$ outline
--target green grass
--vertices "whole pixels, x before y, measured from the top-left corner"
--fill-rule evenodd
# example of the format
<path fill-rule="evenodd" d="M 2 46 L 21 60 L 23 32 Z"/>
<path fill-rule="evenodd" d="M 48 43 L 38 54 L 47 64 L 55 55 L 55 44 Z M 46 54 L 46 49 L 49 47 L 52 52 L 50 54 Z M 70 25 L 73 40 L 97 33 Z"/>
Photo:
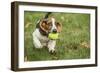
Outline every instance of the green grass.
<path fill-rule="evenodd" d="M 36 26 L 36 22 L 40 19 L 44 17 L 46 13 L 44 12 L 30 12 L 26 11 L 24 14 L 24 21 L 25 25 L 24 32 L 24 40 L 25 56 L 27 56 L 27 60 L 29 61 L 33 61 L 50 60 L 55 60 L 60 59 L 58 60 L 67 59 L 65 60 L 70 59 L 83 59 L 90 58 L 90 31 L 89 33 L 90 27 L 89 28 L 90 22 L 90 15 L 88 14 L 71 13 L 52 13 L 51 16 L 53 16 L 57 19 L 56 20 L 62 23 L 62 31 L 60 35 L 59 34 L 59 39 L 57 40 L 57 44 L 55 50 L 56 48 L 57 53 L 56 55 L 52 55 L 49 53 L 47 48 L 36 49 L 33 44 L 32 33 L 34 30 Z"/>

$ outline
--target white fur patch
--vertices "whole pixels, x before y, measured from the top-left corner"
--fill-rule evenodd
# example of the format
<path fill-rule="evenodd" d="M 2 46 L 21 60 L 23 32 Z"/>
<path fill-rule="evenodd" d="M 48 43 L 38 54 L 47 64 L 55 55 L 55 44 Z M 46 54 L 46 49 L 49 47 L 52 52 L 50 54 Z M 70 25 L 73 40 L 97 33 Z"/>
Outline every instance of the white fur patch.
<path fill-rule="evenodd" d="M 33 43 L 36 49 L 37 48 L 42 48 L 43 46 L 47 46 L 49 51 L 53 51 L 52 52 L 55 50 L 56 40 L 51 40 L 47 37 L 40 34 L 42 33 L 40 33 L 38 28 L 33 32 L 32 36 L 33 34 Z"/>
<path fill-rule="evenodd" d="M 53 31 L 53 29 L 57 29 L 55 25 L 55 19 L 53 18 L 51 18 L 52 22 L 52 26 L 51 31 Z"/>

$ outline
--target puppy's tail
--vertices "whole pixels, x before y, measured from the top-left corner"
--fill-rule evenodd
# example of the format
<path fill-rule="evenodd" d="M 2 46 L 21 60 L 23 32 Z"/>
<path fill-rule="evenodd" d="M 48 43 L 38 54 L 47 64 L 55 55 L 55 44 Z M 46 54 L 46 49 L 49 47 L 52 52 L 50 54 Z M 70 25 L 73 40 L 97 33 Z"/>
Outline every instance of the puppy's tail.
<path fill-rule="evenodd" d="M 48 12 L 45 16 L 44 19 L 47 19 L 50 15 L 52 12 Z"/>

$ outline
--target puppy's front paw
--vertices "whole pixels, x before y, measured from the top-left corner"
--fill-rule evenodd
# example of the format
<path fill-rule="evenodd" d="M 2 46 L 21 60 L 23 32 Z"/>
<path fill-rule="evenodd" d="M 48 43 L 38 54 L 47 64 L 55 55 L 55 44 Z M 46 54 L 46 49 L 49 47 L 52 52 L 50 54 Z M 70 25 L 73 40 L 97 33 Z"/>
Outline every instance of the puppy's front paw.
<path fill-rule="evenodd" d="M 53 50 L 49 50 L 49 53 L 53 55 L 57 54 L 56 53 L 55 49 Z"/>

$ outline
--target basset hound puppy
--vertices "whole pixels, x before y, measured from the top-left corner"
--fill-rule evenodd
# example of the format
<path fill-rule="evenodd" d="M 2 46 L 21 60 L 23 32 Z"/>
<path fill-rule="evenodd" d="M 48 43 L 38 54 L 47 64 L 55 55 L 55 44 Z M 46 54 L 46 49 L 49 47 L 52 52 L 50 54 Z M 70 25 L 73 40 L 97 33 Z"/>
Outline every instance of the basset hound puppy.
<path fill-rule="evenodd" d="M 55 53 L 56 40 L 51 40 L 53 39 L 48 38 L 48 35 L 51 33 L 60 33 L 62 28 L 62 25 L 58 22 L 54 19 L 56 18 L 50 17 L 52 18 L 43 19 L 39 21 L 38 25 L 34 31 L 32 35 L 33 35 L 33 43 L 36 49 L 37 48 L 43 48 L 41 47 L 46 46 L 48 48 L 49 52 L 53 53 L 54 51 Z"/>

